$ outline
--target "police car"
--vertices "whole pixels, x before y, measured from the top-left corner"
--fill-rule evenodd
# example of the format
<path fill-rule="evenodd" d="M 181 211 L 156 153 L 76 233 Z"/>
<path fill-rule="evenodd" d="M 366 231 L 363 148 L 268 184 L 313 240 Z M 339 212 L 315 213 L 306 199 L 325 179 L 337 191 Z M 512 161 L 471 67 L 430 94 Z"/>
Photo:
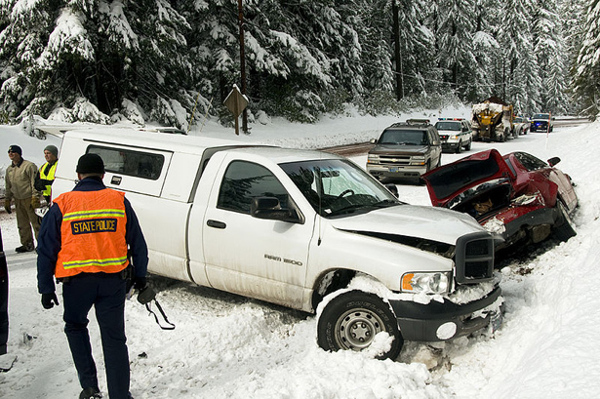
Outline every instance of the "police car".
<path fill-rule="evenodd" d="M 438 122 L 436 122 L 435 127 L 438 131 L 442 144 L 442 150 L 459 153 L 463 150 L 461 149 L 469 150 L 471 149 L 472 137 L 471 127 L 469 122 L 462 118 L 438 118 Z"/>

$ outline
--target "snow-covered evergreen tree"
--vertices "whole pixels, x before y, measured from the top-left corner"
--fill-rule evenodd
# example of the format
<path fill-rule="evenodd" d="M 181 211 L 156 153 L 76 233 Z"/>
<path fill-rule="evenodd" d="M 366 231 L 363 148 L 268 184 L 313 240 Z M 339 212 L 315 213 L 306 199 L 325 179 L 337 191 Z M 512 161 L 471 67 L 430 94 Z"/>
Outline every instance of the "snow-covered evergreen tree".
<path fill-rule="evenodd" d="M 498 95 L 498 88 L 501 85 L 496 85 L 495 67 L 501 47 L 496 37 L 499 29 L 499 18 L 495 17 L 500 13 L 498 1 L 494 0 L 475 0 L 474 4 L 473 19 L 473 39 L 472 50 L 475 63 L 473 70 L 474 75 L 469 81 L 469 85 L 465 99 L 474 102 L 479 102 L 493 95 Z"/>
<path fill-rule="evenodd" d="M 567 91 L 568 83 L 568 57 L 563 48 L 564 40 L 561 23 L 557 13 L 558 9 L 556 0 L 538 0 L 533 11 L 534 17 L 532 23 L 534 27 L 533 33 L 534 43 L 534 52 L 542 81 L 540 105 L 541 110 L 556 113 L 564 112 L 569 100 Z"/>
<path fill-rule="evenodd" d="M 26 107 L 30 113 L 42 113 L 47 105 L 52 102 L 52 95 L 43 67 L 39 65 L 37 61 L 43 52 L 57 14 L 48 12 L 46 2 L 41 0 L 26 2 L 15 0 L 2 0 L 0 6 L 0 59 L 2 87 L 0 93 L 3 111 L 11 117 L 18 117 Z"/>
<path fill-rule="evenodd" d="M 444 75 L 444 81 L 450 84 L 450 89 L 463 98 L 470 92 L 470 88 L 476 83 L 471 79 L 476 76 L 475 71 L 477 64 L 473 50 L 474 16 L 474 0 L 437 0 L 433 23 L 435 28 L 436 48 L 436 59 Z"/>
<path fill-rule="evenodd" d="M 576 96 L 580 103 L 583 113 L 593 118 L 597 118 L 600 113 L 600 0 L 591 0 L 586 9 L 586 17 L 583 26 L 583 32 L 582 36 L 583 40 L 579 49 L 574 72 L 574 85 Z"/>
<path fill-rule="evenodd" d="M 530 114 L 538 111 L 542 82 L 538 74 L 538 66 L 536 62 L 532 62 L 532 56 L 534 52 L 532 41 L 531 25 L 529 21 L 530 10 L 524 0 L 507 0 L 503 6 L 503 16 L 499 38 L 502 53 L 505 57 L 503 65 L 506 71 L 504 82 L 505 101 L 512 103 L 516 112 L 520 114 Z"/>
<path fill-rule="evenodd" d="M 289 3 L 276 0 L 243 0 L 246 81 L 251 113 L 259 110 L 301 121 L 313 121 L 323 112 L 339 110 L 345 100 L 364 105 L 367 112 L 378 112 L 420 99 L 455 93 L 467 101 L 480 101 L 491 95 L 506 96 L 519 110 L 529 113 L 547 108 L 554 112 L 564 112 L 568 99 L 566 68 L 575 61 L 574 52 L 581 47 L 577 64 L 578 98 L 593 99 L 583 82 L 593 82 L 594 40 L 574 35 L 557 16 L 559 0 L 435 0 L 301 0 Z M 53 111 L 65 118 L 102 121 L 130 117 L 186 127 L 195 108 L 197 119 L 208 112 L 223 114 L 222 120 L 232 120 L 221 103 L 234 84 L 241 84 L 240 34 L 238 0 L 197 0 L 186 2 L 171 0 L 0 0 L 0 93 L 2 117 L 22 118 L 34 114 L 47 116 Z M 588 31 L 595 27 L 588 19 Z M 589 12 L 598 4 L 593 0 Z"/>
<path fill-rule="evenodd" d="M 427 16 L 428 2 L 421 0 L 391 0 L 398 3 L 400 33 L 399 34 L 400 39 L 402 72 L 404 84 L 404 95 L 408 96 L 421 95 L 427 96 L 437 92 L 438 87 L 441 76 L 435 62 L 435 39 L 434 32 L 424 23 Z"/>

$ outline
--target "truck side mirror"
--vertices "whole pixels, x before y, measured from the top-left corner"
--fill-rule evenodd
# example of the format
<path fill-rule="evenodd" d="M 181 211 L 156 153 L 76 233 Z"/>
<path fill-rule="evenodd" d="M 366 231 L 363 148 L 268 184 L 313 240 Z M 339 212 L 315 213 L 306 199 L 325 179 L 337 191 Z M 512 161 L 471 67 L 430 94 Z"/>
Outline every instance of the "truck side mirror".
<path fill-rule="evenodd" d="M 370 144 L 377 144 L 377 139 L 371 139 L 370 142 Z"/>
<path fill-rule="evenodd" d="M 548 161 L 547 161 L 550 166 L 553 167 L 558 164 L 561 160 L 559 157 L 555 157 L 548 159 Z"/>
<path fill-rule="evenodd" d="M 293 223 L 303 223 L 303 220 L 299 217 L 298 212 L 294 209 L 282 209 L 279 200 L 274 197 L 256 197 L 252 199 L 251 208 L 251 216 L 260 219 L 276 220 Z"/>

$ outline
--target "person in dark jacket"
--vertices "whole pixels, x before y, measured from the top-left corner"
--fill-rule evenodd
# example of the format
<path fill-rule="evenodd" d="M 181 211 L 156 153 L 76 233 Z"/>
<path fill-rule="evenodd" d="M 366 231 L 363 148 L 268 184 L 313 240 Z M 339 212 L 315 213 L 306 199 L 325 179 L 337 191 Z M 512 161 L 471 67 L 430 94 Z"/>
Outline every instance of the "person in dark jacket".
<path fill-rule="evenodd" d="M 44 150 L 44 156 L 47 162 L 40 168 L 36 176 L 34 186 L 37 190 L 41 192 L 46 201 L 47 205 L 51 203 L 52 185 L 54 181 L 58 158 L 58 148 L 53 145 L 48 145 Z"/>
<path fill-rule="evenodd" d="M 47 310 L 59 304 L 55 291 L 54 276 L 62 283 L 65 331 L 82 389 L 80 399 L 101 397 L 87 326 L 89 312 L 93 305 L 100 329 L 104 356 L 109 398 L 114 399 L 131 399 L 129 358 L 126 343 L 124 313 L 127 285 L 125 277 L 129 265 L 128 252 L 133 260 L 133 286 L 140 290 L 146 287 L 146 275 L 148 259 L 147 246 L 136 215 L 123 193 L 105 187 L 102 181 L 104 174 L 104 163 L 98 154 L 86 154 L 79 158 L 76 171 L 80 181 L 73 190 L 58 196 L 43 219 L 39 237 L 37 268 L 38 289 L 42 297 L 42 305 Z"/>

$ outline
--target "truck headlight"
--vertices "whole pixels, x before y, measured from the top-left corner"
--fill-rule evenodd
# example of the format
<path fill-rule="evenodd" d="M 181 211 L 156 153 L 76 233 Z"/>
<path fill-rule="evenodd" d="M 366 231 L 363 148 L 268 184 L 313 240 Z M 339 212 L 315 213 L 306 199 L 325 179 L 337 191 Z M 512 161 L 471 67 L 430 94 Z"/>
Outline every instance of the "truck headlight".
<path fill-rule="evenodd" d="M 449 292 L 450 284 L 450 278 L 449 273 L 437 272 L 417 272 L 413 273 L 407 273 L 402 276 L 401 283 L 401 288 L 402 292 L 411 293 L 440 294 L 444 294 Z"/>
<path fill-rule="evenodd" d="M 410 165 L 417 166 L 421 166 L 425 165 L 425 157 L 423 156 L 413 156 L 415 157 L 411 157 L 410 164 Z"/>
<path fill-rule="evenodd" d="M 368 155 L 367 162 L 368 163 L 379 163 L 379 156 L 372 155 Z"/>

